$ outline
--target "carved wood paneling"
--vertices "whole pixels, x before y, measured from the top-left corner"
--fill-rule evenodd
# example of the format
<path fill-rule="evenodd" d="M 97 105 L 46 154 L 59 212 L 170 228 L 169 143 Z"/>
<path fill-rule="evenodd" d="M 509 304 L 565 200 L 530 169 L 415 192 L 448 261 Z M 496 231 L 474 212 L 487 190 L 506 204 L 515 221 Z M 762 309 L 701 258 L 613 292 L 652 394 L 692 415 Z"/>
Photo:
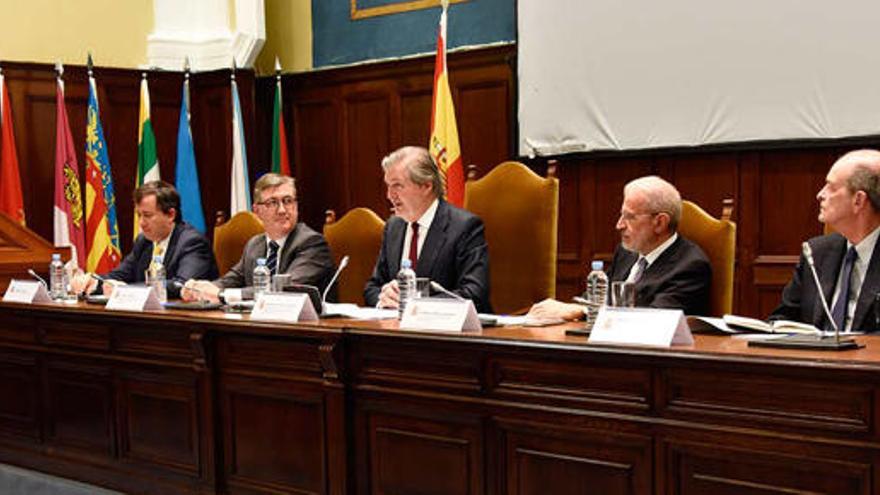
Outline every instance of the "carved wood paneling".
<path fill-rule="evenodd" d="M 649 437 L 619 434 L 606 431 L 558 431 L 554 434 L 549 434 L 537 428 L 528 428 L 514 424 L 502 424 L 503 443 L 504 447 L 502 464 L 505 475 L 502 493 L 514 495 L 538 495 L 550 492 L 555 494 L 570 495 L 586 493 L 633 494 L 652 493 L 652 442 Z"/>
<path fill-rule="evenodd" d="M 669 482 L 668 491 L 682 494 L 702 494 L 709 493 L 721 495 L 803 493 L 866 494 L 871 492 L 872 478 L 872 467 L 869 459 L 861 462 L 844 461 L 812 451 L 798 453 L 784 452 L 775 453 L 744 448 L 737 449 L 715 444 L 679 444 L 672 442 L 666 446 L 670 459 Z"/>
<path fill-rule="evenodd" d="M 41 437 L 41 403 L 38 364 L 37 360 L 34 356 L 8 353 L 0 353 L 0 433 L 25 436 L 35 441 L 39 441 Z"/>
<path fill-rule="evenodd" d="M 182 377 L 171 380 L 157 376 L 139 376 L 130 372 L 120 383 L 120 456 L 134 462 L 161 467 L 169 467 L 197 477 L 201 474 L 200 444 L 203 440 L 199 431 L 199 407 L 196 393 L 198 389 L 195 383 Z"/>
<path fill-rule="evenodd" d="M 221 415 L 225 429 L 223 433 L 224 458 L 227 483 L 237 491 L 272 493 L 280 492 L 309 493 L 324 493 L 327 475 L 324 409 L 321 394 L 288 384 L 271 383 L 239 377 L 228 377 L 221 381 L 220 390 Z"/>
<path fill-rule="evenodd" d="M 113 421 L 114 409 L 112 381 L 109 368 L 105 366 L 96 366 L 75 361 L 55 359 L 49 363 L 47 369 L 47 441 L 61 449 L 88 457 L 109 458 L 116 455 Z"/>

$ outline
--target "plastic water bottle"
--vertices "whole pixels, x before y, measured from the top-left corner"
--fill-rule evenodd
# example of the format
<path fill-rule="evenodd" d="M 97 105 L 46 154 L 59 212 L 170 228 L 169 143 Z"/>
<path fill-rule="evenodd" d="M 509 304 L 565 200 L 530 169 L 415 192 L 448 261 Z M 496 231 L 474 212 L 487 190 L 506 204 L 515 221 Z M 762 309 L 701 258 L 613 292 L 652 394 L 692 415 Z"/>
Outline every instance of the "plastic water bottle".
<path fill-rule="evenodd" d="M 414 271 L 411 267 L 411 259 L 403 259 L 401 270 L 398 272 L 397 279 L 399 290 L 399 318 L 402 318 L 406 305 L 414 298 L 416 290 L 416 275 Z"/>
<path fill-rule="evenodd" d="M 604 271 L 604 265 L 602 261 L 596 260 L 591 263 L 592 271 L 588 274 L 586 282 L 586 299 L 597 306 L 588 306 L 586 314 L 587 328 L 592 328 L 598 314 L 599 307 L 606 306 L 609 281 L 607 276 Z"/>
<path fill-rule="evenodd" d="M 67 290 L 65 282 L 65 275 L 64 266 L 59 253 L 53 253 L 49 267 L 50 285 L 49 289 L 51 299 L 60 300 L 66 297 Z"/>
<path fill-rule="evenodd" d="M 154 256 L 152 262 L 149 267 L 148 272 L 149 278 L 148 283 L 150 287 L 152 287 L 160 303 L 167 303 L 166 274 L 162 256 Z"/>
<path fill-rule="evenodd" d="M 271 284 L 271 273 L 267 265 L 266 258 L 258 258 L 256 261 L 256 266 L 253 272 L 253 277 L 254 299 L 258 298 L 261 294 L 270 292 Z"/>

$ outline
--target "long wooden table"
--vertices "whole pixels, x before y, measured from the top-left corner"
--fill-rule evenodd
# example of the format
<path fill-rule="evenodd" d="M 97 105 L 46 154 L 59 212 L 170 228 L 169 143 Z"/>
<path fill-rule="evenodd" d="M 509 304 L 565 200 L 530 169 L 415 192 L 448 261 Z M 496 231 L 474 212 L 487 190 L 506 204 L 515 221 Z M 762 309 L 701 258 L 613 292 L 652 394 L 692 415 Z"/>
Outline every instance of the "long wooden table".
<path fill-rule="evenodd" d="M 399 331 L 395 321 L 364 322 L 336 319 L 293 325 L 251 322 L 245 317 L 197 312 L 114 313 L 95 306 L 0 304 L 0 461 L 135 493 L 460 494 L 692 494 L 880 493 L 880 411 L 880 337 L 859 337 L 867 348 L 837 354 L 748 348 L 742 339 L 697 335 L 695 346 L 658 349 L 587 345 L 584 338 L 565 336 L 564 328 L 491 328 L 476 336 Z"/>

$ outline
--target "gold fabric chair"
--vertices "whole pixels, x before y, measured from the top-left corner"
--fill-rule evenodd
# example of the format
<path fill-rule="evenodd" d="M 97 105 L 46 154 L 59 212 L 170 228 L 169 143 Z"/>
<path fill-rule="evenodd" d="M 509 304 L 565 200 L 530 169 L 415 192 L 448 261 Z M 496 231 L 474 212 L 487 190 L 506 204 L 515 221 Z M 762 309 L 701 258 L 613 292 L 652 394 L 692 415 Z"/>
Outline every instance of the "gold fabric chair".
<path fill-rule="evenodd" d="M 253 236 L 264 232 L 264 226 L 257 216 L 250 212 L 239 212 L 226 222 L 215 226 L 213 245 L 213 249 L 218 266 L 219 274 L 223 275 L 240 260 L 247 241 Z"/>
<path fill-rule="evenodd" d="M 385 222 L 369 208 L 354 208 L 337 221 L 334 210 L 327 210 L 323 232 L 332 252 L 335 264 L 338 265 L 343 256 L 349 255 L 349 265 L 341 274 L 338 281 L 338 302 L 355 303 L 362 306 L 365 304 L 363 294 L 365 285 L 372 273 L 380 250 Z"/>
<path fill-rule="evenodd" d="M 548 178 L 542 178 L 520 163 L 509 161 L 497 165 L 483 178 L 475 181 L 475 170 L 471 167 L 465 187 L 464 208 L 481 217 L 484 223 L 490 261 L 490 294 L 493 310 L 499 313 L 518 313 L 526 311 L 533 303 L 555 295 L 557 260 L 557 233 L 559 182 L 555 175 L 555 165 L 548 168 Z"/>
<path fill-rule="evenodd" d="M 714 218 L 696 204 L 685 199 L 682 203 L 682 216 L 678 229 L 680 234 L 699 245 L 708 257 L 712 268 L 712 283 L 710 299 L 710 311 L 713 316 L 719 316 L 733 312 L 735 251 L 736 243 L 736 224 L 730 220 L 733 209 L 733 199 L 724 199 L 721 219 Z"/>

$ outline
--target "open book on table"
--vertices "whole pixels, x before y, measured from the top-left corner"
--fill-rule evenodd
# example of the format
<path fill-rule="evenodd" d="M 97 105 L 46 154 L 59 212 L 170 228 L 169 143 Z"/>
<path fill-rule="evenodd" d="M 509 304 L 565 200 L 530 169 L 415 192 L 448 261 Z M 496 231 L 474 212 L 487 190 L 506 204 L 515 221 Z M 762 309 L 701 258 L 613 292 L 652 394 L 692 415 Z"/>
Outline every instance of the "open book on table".
<path fill-rule="evenodd" d="M 820 330 L 813 325 L 789 320 L 779 320 L 768 322 L 753 318 L 728 314 L 720 318 L 693 316 L 689 316 L 686 321 L 693 332 L 723 333 L 727 334 L 748 333 L 806 334 L 821 334 Z"/>

